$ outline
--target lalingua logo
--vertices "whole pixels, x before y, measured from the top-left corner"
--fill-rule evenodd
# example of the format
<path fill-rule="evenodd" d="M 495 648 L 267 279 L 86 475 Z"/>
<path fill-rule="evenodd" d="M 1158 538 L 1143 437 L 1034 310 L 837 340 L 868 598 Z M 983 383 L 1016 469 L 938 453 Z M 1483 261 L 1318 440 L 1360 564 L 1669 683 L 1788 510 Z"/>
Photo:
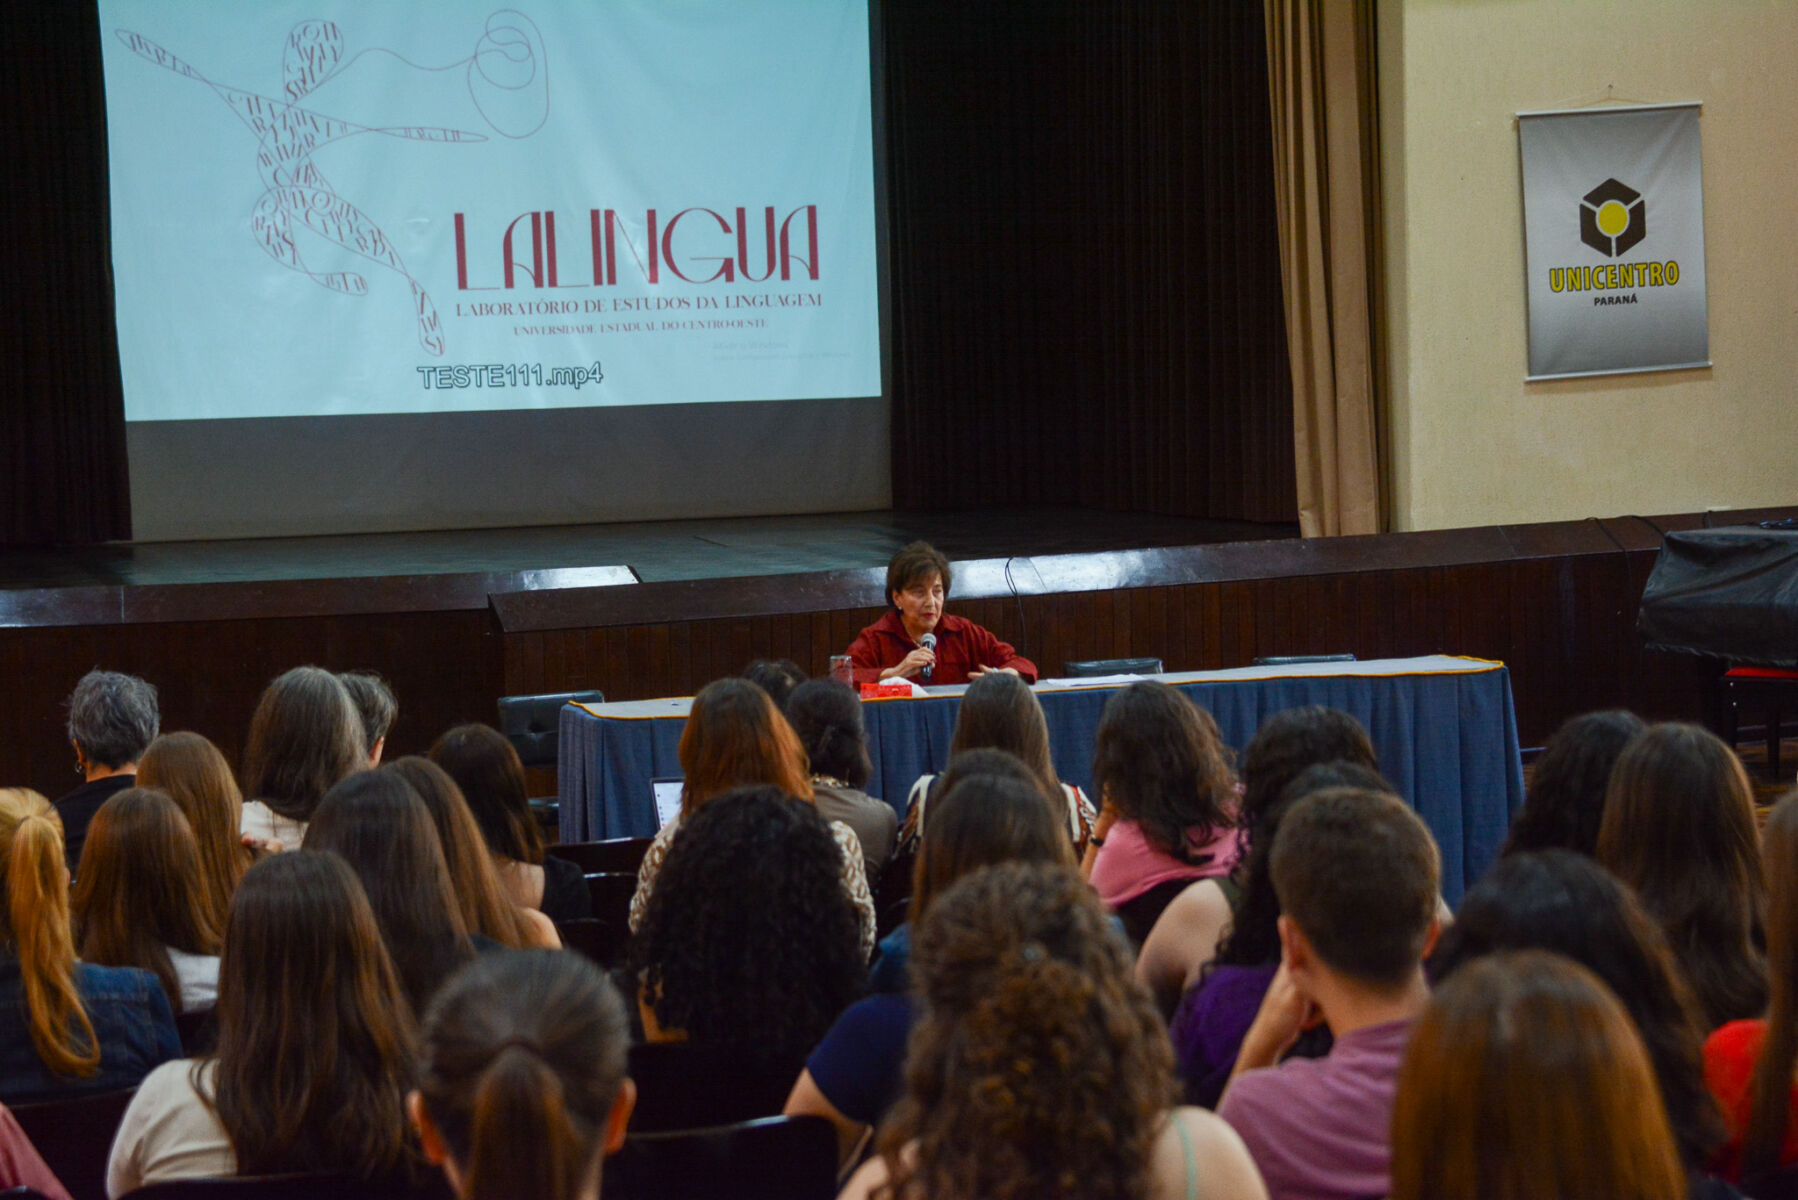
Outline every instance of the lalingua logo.
<path fill-rule="evenodd" d="M 1617 258 L 1642 243 L 1647 234 L 1645 200 L 1639 192 L 1614 178 L 1608 178 L 1583 197 L 1577 210 L 1581 243 L 1608 258 Z M 1549 287 L 1553 293 L 1593 291 L 1606 294 L 1592 296 L 1594 305 L 1637 304 L 1639 299 L 1634 289 L 1676 286 L 1681 273 L 1677 260 L 1558 267 L 1549 269 Z"/>

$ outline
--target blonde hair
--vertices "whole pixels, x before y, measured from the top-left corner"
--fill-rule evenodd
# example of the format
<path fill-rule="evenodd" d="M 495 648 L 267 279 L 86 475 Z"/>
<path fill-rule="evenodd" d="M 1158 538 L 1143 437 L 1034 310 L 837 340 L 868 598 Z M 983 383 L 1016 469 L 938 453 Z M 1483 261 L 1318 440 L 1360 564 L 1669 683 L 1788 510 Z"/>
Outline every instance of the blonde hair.
<path fill-rule="evenodd" d="M 32 1040 L 40 1058 L 53 1074 L 90 1078 L 99 1071 L 99 1043 L 75 985 L 75 955 L 71 930 L 69 893 L 61 820 L 44 796 L 28 789 L 0 789 L 0 892 L 4 893 L 4 918 L 0 920 L 0 936 L 13 950 L 19 962 Z"/>

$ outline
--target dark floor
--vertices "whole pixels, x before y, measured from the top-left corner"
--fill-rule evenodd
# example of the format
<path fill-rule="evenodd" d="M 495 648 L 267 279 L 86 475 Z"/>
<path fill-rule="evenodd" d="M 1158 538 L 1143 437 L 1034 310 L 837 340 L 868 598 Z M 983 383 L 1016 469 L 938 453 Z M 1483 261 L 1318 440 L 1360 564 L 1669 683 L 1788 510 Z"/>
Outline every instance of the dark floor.
<path fill-rule="evenodd" d="M 896 549 L 913 539 L 929 539 L 951 559 L 1050 555 L 1296 537 L 1296 526 L 1046 507 L 954 512 L 881 512 L 270 539 L 115 544 L 65 549 L 0 548 L 0 589 L 495 572 L 624 564 L 633 567 L 645 582 L 791 573 L 884 565 Z"/>

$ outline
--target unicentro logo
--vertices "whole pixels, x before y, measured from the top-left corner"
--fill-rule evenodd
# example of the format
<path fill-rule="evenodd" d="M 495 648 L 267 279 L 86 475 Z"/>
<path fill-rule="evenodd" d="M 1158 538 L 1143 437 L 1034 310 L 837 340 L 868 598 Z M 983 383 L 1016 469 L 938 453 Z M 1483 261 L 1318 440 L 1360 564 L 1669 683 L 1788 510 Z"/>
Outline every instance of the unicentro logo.
<path fill-rule="evenodd" d="M 1645 203 L 1640 193 L 1611 177 L 1583 197 L 1579 213 L 1581 239 L 1583 243 L 1608 257 L 1615 258 L 1641 242 L 1645 235 Z"/>

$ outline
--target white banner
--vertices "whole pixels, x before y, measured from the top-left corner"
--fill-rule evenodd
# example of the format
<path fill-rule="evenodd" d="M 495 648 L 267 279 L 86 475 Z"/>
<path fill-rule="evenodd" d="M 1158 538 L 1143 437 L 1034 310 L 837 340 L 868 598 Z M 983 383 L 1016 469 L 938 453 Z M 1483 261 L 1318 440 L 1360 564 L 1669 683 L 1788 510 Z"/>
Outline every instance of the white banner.
<path fill-rule="evenodd" d="M 116 301 L 128 420 L 348 414 L 878 396 L 881 391 L 868 16 L 866 0 L 560 0 L 430 0 L 99 0 L 108 115 Z"/>
<path fill-rule="evenodd" d="M 1530 379 L 1709 366 L 1699 116 L 1695 104 L 1519 114 L 1525 225 Z"/>

